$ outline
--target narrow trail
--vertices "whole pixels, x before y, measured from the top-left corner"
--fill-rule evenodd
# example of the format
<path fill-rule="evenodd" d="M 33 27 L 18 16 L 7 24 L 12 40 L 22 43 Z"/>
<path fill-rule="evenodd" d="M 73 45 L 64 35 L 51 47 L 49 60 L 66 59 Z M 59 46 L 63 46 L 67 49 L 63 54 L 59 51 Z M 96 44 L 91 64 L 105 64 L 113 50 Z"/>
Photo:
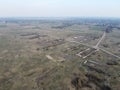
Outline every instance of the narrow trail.
<path fill-rule="evenodd" d="M 115 57 L 120 59 L 120 56 L 118 56 L 108 51 L 101 48 L 99 49 L 106 53 Z"/>
<path fill-rule="evenodd" d="M 102 41 L 102 39 L 103 41 L 106 36 L 106 32 L 104 32 L 102 36 L 98 42 L 98 43 L 93 47 L 97 49 L 99 45 Z"/>
<path fill-rule="evenodd" d="M 106 36 L 106 32 L 104 32 L 102 36 L 99 40 L 95 46 L 90 45 L 83 43 L 75 41 L 68 41 L 71 42 L 76 43 L 89 47 L 89 48 L 85 50 L 80 52 L 77 54 L 75 55 L 82 57 L 82 55 L 81 54 L 87 51 L 91 48 L 93 48 L 99 50 L 99 49 L 104 52 L 115 57 L 120 59 L 120 56 L 118 56 L 104 49 L 100 48 L 99 47 L 100 43 L 103 41 Z M 84 58 L 85 58 L 91 55 L 93 52 L 91 52 L 91 53 L 83 57 Z M 95 50 L 94 52 L 96 52 Z"/>

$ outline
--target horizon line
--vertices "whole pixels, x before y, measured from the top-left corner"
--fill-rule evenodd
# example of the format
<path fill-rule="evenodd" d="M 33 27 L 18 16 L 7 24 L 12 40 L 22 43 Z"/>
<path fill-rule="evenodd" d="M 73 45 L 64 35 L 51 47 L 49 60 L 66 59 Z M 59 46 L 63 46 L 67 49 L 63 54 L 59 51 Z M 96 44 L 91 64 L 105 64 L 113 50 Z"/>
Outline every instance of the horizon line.
<path fill-rule="evenodd" d="M 109 18 L 114 19 L 120 19 L 120 17 L 111 17 L 107 16 L 109 17 L 105 16 L 107 17 L 101 16 L 0 16 L 0 20 L 2 18 L 6 19 L 4 18 L 8 19 L 6 18 L 15 18 L 15 19 L 19 18 L 23 19 L 21 18 L 27 18 L 25 19 L 29 18 L 27 19 L 32 18 L 34 19 L 35 18 L 99 18 L 103 19 L 101 18 L 106 19 L 111 19 Z"/>

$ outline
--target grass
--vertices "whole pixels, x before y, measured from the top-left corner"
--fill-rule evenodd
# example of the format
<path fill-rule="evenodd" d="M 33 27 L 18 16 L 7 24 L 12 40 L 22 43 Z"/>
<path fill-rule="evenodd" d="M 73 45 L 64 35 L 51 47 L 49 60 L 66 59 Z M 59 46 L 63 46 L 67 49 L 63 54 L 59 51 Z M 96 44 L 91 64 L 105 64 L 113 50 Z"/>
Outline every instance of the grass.
<path fill-rule="evenodd" d="M 69 26 L 63 29 L 53 29 L 51 28 L 53 24 L 45 23 L 42 24 L 38 24 L 37 27 L 33 25 L 29 24 L 26 26 L 18 26 L 20 25 L 16 26 L 8 25 L 3 31 L 2 29 L 4 28 L 0 27 L 0 33 L 3 35 L 0 35 L 0 86 L 0 90 L 43 90 L 41 89 L 48 90 L 67 90 L 71 85 L 71 78 L 73 77 L 73 73 L 81 73 L 85 74 L 86 67 L 80 66 L 80 63 L 85 60 L 75 55 L 79 52 L 87 48 L 85 46 L 69 42 L 66 40 L 71 39 L 75 36 L 79 36 L 80 35 L 85 37 L 86 38 L 90 38 L 86 41 L 82 43 L 93 45 L 95 44 L 97 40 L 95 40 L 91 39 L 95 36 L 100 37 L 102 33 L 101 29 L 103 30 L 102 28 L 93 26 L 92 29 L 87 26 L 79 25 L 75 25 Z M 87 58 L 86 60 L 92 60 L 99 61 L 103 63 L 109 60 L 109 55 L 106 54 L 102 52 L 98 52 L 93 55 Z M 33 39 L 31 40 L 27 38 L 20 36 L 21 34 L 28 33 L 34 33 L 32 32 L 48 35 L 48 37 L 42 37 L 39 39 Z M 49 43 L 45 43 L 46 45 L 39 44 L 36 42 L 51 42 L 56 39 L 64 39 L 65 41 L 64 43 L 59 45 L 53 46 L 52 45 L 46 49 L 45 46 Z M 114 43 L 115 42 L 119 42 L 118 36 L 117 31 L 116 32 L 109 34 L 110 39 L 112 39 Z M 46 55 L 51 55 L 57 62 L 58 63 L 53 62 L 46 57 Z M 111 45 L 109 38 L 107 38 L 104 43 Z M 119 69 L 119 65 L 118 67 L 111 67 L 113 72 L 116 68 L 116 73 Z M 119 48 L 118 47 L 114 48 L 107 48 L 114 52 L 113 49 L 117 50 Z M 62 62 L 58 62 L 62 59 L 64 59 L 64 61 Z M 37 81 L 36 79 L 41 78 L 42 75 L 42 79 Z M 110 59 L 115 59 L 112 57 L 110 57 Z M 110 80 L 114 83 L 116 82 L 112 81 L 114 79 Z M 119 54 L 119 51 L 115 53 Z M 96 31 L 100 29 L 100 31 Z M 20 27 L 20 29 L 17 28 Z"/>

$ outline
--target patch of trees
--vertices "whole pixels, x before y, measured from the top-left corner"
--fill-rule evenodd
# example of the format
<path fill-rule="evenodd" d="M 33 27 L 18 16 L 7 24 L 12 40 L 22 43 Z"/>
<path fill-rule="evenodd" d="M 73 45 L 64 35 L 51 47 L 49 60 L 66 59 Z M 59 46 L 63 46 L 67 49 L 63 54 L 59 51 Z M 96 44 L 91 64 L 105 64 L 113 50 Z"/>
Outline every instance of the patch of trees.
<path fill-rule="evenodd" d="M 42 37 L 47 37 L 47 35 L 41 35 L 37 33 L 27 33 L 25 34 L 21 34 L 20 36 L 28 37 L 30 39 L 34 39 Z"/>
<path fill-rule="evenodd" d="M 26 33 L 24 34 L 19 35 L 21 36 L 27 36 L 36 35 L 38 33 Z"/>
<path fill-rule="evenodd" d="M 45 50 L 47 50 L 51 47 L 56 47 L 54 46 L 60 45 L 66 42 L 65 41 L 64 39 L 56 39 L 54 40 L 48 40 L 50 41 L 45 40 L 40 42 L 36 42 L 39 44 L 44 47 L 42 48 Z"/>
<path fill-rule="evenodd" d="M 109 46 L 108 44 L 103 44 L 102 46 L 106 48 L 110 47 Z"/>
<path fill-rule="evenodd" d="M 63 23 L 62 25 L 58 26 L 54 26 L 51 28 L 60 29 L 61 29 L 74 25 L 74 23 Z"/>
<path fill-rule="evenodd" d="M 118 65 L 118 62 L 114 60 L 110 60 L 109 62 L 108 60 L 106 64 L 109 65 Z"/>
<path fill-rule="evenodd" d="M 116 26 L 109 26 L 105 29 L 106 33 L 108 33 L 112 32 L 112 30 L 113 28 L 120 29 L 120 27 Z"/>
<path fill-rule="evenodd" d="M 105 31 L 107 32 L 105 33 L 109 33 L 112 32 L 113 27 L 112 26 L 108 26 Z"/>
<path fill-rule="evenodd" d="M 73 77 L 71 83 L 75 88 L 75 90 L 111 90 L 111 87 L 110 86 L 105 84 L 106 80 L 107 81 L 104 77 L 100 77 L 93 73 L 88 73 L 84 75 L 80 74 L 74 74 L 74 79 Z"/>

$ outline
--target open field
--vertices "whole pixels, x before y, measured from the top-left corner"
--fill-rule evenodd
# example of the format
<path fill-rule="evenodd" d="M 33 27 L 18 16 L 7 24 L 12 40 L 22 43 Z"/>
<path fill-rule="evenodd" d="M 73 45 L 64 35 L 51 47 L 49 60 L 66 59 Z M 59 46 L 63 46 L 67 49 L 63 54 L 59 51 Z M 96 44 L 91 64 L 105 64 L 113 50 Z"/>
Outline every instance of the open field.
<path fill-rule="evenodd" d="M 103 20 L 103 22 L 99 20 L 89 20 L 80 19 L 50 20 L 16 20 L 2 19 L 0 22 L 0 90 L 119 90 L 120 86 L 120 29 L 115 27 L 120 27 L 120 21 L 110 20 Z M 101 41 L 97 47 L 98 51 L 94 47 L 98 42 L 109 25 L 113 25 L 112 31 L 106 33 L 105 37 Z M 104 52 L 106 50 L 114 55 Z M 90 53 L 91 54 L 85 58 L 84 57 Z M 79 53 L 82 56 L 75 55 Z M 92 51 L 96 52 L 91 53 Z M 117 55 L 118 57 L 113 56 Z"/>

